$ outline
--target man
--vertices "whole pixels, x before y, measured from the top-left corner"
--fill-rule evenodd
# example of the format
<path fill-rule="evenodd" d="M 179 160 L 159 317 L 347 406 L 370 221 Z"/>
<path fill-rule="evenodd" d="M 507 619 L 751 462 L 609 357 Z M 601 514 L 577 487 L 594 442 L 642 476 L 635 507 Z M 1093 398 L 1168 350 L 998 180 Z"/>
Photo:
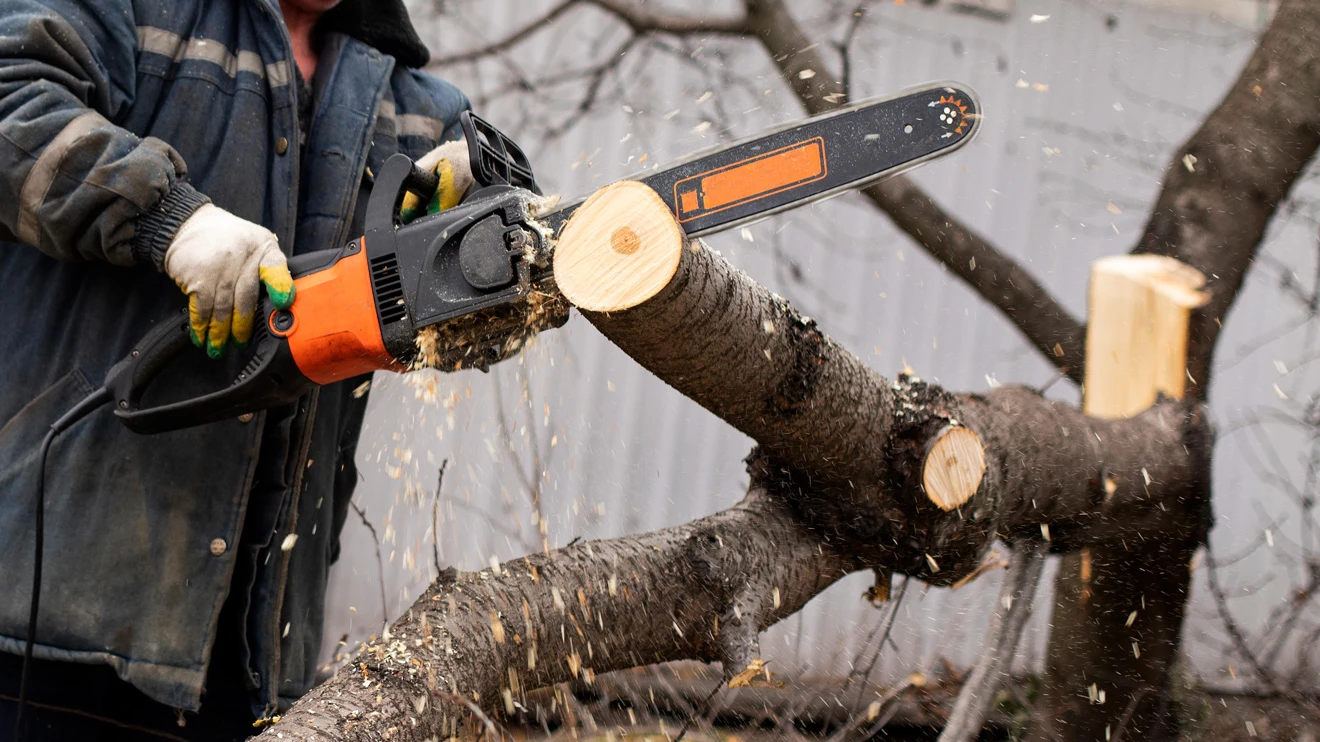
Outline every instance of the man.
<path fill-rule="evenodd" d="M 31 586 L 37 450 L 46 428 L 87 394 L 148 329 L 187 303 L 196 351 L 159 385 L 174 399 L 224 387 L 243 364 L 232 348 L 250 339 L 262 284 L 279 305 L 295 301 L 284 256 L 342 245 L 360 232 L 374 172 L 396 151 L 455 173 L 439 202 L 452 204 L 471 181 L 456 119 L 469 102 L 456 88 L 415 70 L 429 60 L 399 0 L 3 0 L 0 4 L 0 288 L 0 664 L 0 740 L 12 734 Z M 29 739 L 238 739 L 308 690 L 315 678 L 328 574 L 357 474 L 354 457 L 366 399 L 356 379 L 317 390 L 290 407 L 158 436 L 134 436 L 103 408 L 57 437 L 47 465 L 43 588 L 27 723 Z"/>

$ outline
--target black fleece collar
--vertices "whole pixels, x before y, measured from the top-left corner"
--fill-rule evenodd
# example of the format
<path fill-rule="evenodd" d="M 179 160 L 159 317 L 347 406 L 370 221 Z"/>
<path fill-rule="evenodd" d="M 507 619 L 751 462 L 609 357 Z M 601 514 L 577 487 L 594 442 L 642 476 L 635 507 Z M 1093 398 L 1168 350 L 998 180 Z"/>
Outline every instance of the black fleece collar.
<path fill-rule="evenodd" d="M 386 54 L 393 56 L 399 64 L 412 68 L 424 67 L 430 60 L 429 50 L 421 40 L 413 26 L 403 0 L 345 0 L 323 15 L 321 22 L 323 28 L 340 32 L 357 39 Z"/>

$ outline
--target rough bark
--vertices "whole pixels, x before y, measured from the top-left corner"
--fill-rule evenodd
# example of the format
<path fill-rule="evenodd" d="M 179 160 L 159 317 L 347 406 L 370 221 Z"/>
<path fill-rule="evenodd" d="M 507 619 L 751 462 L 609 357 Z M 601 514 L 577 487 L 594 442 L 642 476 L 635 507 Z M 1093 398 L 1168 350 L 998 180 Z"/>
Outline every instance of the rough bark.
<path fill-rule="evenodd" d="M 588 543 L 507 562 L 497 570 L 442 574 L 383 639 L 367 644 L 353 661 L 296 705 L 265 737 L 299 740 L 380 739 L 420 740 L 453 736 L 465 723 L 466 701 L 491 714 L 514 712 L 530 689 L 577 679 L 589 682 L 595 673 L 678 659 L 721 660 L 723 649 L 797 611 L 811 597 L 854 568 L 850 558 L 820 544 L 773 498 L 755 486 L 738 506 L 685 525 L 638 536 Z"/>
<path fill-rule="evenodd" d="M 756 632 L 799 609 L 806 601 L 849 571 L 878 567 L 946 585 L 973 571 L 996 534 L 1017 542 L 1044 538 L 1057 550 L 1159 537 L 1181 539 L 1204 531 L 1207 512 L 1183 483 L 1193 480 L 1210 441 L 1200 409 L 1167 402 L 1126 421 L 1100 421 L 1020 387 L 1003 387 L 985 395 L 955 395 L 911 377 L 889 383 L 867 368 L 781 300 L 699 244 L 686 250 L 669 286 L 635 309 L 587 317 L 642 365 L 763 444 L 752 460 L 752 490 L 740 506 L 678 528 L 575 546 L 508 562 L 497 571 L 443 575 L 381 641 L 366 646 L 355 660 L 304 699 L 267 735 L 293 739 L 421 739 L 453 732 L 469 706 L 490 714 L 515 710 L 525 690 L 609 670 L 676 659 L 721 660 L 730 674 L 757 655 Z M 955 511 L 944 512 L 920 492 L 921 466 L 930 441 L 954 421 L 975 431 L 985 445 L 987 470 L 977 494 Z M 739 369 L 738 385 L 728 384 L 729 368 Z"/>
<path fill-rule="evenodd" d="M 1283 2 L 1246 66 L 1221 103 L 1170 161 L 1161 193 L 1135 251 L 1169 255 L 1201 271 L 1208 279 L 1209 304 L 1192 315 L 1188 350 L 1189 398 L 1206 398 L 1215 345 L 1227 313 L 1276 210 L 1320 144 L 1320 47 L 1314 42 L 1320 32 L 1320 3 L 1295 0 Z M 1044 694 L 1035 711 L 1030 742 L 1046 742 L 1061 734 L 1078 739 L 1103 739 L 1121 732 L 1124 739 L 1162 739 L 1176 735 L 1168 696 L 1192 576 L 1188 568 L 1199 539 L 1093 548 L 1087 554 L 1089 579 L 1083 581 L 1083 554 L 1067 555 L 1059 564 Z M 1200 499 L 1210 501 L 1209 459 L 1197 483 Z M 1105 692 L 1105 703 L 1091 702 L 1091 685 Z"/>
<path fill-rule="evenodd" d="M 1198 481 L 1210 435 L 1200 410 L 1166 402 L 1135 418 L 1121 421 L 1094 420 L 1066 405 L 1050 402 L 1022 387 L 1002 387 L 984 395 L 955 395 L 910 376 L 889 383 L 818 330 L 812 321 L 699 243 L 685 250 L 670 285 L 638 307 L 608 314 L 582 313 L 610 340 L 662 380 L 757 441 L 767 453 L 812 478 L 795 501 L 800 517 L 828 536 L 850 544 L 867 563 L 891 567 L 934 583 L 951 582 L 972 569 L 994 534 L 1042 538 L 1041 524 L 1048 524 L 1053 548 L 1065 551 L 1100 542 L 1119 544 L 1143 534 L 1200 538 L 1209 524 L 1203 501 L 1183 494 L 1183 483 Z M 921 467 L 930 440 L 955 421 L 977 433 L 985 448 L 987 470 L 976 495 L 959 508 L 945 513 L 920 492 Z M 1146 498 L 1147 482 L 1180 490 L 1170 501 Z M 738 369 L 737 384 L 728 384 L 730 368 Z M 934 569 L 924 555 L 942 556 Z M 829 490 L 829 497 L 813 497 L 811 490 Z"/>

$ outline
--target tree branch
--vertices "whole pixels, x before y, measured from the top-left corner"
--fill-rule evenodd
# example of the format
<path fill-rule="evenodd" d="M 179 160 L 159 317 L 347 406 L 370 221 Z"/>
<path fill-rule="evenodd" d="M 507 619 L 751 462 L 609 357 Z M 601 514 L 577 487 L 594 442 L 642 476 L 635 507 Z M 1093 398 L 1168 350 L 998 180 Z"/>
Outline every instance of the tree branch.
<path fill-rule="evenodd" d="M 596 673 L 677 659 L 719 660 L 725 627 L 717 619 L 737 596 L 755 601 L 743 608 L 761 630 L 798 610 L 808 599 L 853 569 L 850 559 L 822 545 L 780 505 L 755 486 L 741 503 L 733 508 L 680 527 L 607 541 L 593 542 L 526 557 L 478 573 L 445 572 L 391 630 L 391 640 L 366 645 L 356 659 L 298 703 L 263 739 L 307 740 L 380 739 L 418 740 L 458 736 L 459 713 L 444 693 L 469 699 L 484 709 L 512 713 L 530 689 L 576 679 L 591 682 Z"/>
<path fill-rule="evenodd" d="M 691 16 L 660 11 L 624 0 L 584 0 L 613 14 L 629 26 L 637 34 L 654 32 L 678 35 L 699 34 L 715 34 L 742 35 L 747 32 L 747 18 L 729 18 L 714 16 Z"/>
<path fill-rule="evenodd" d="M 438 68 L 466 62 L 474 61 L 506 51 L 539 32 L 548 28 L 550 24 L 568 11 L 580 4 L 584 0 L 562 0 L 544 13 L 504 38 L 479 47 L 434 59 L 429 63 L 428 68 Z"/>
<path fill-rule="evenodd" d="M 949 720 L 939 738 L 939 742 L 969 742 L 977 738 L 994 705 L 999 688 L 1008 677 L 1022 632 L 1031 613 L 1036 589 L 1039 583 L 1045 554 L 1044 544 L 1034 541 L 1019 544 L 1004 577 L 981 656 L 964 684 Z"/>
<path fill-rule="evenodd" d="M 1219 331 L 1275 212 L 1320 145 L 1320 47 L 1314 41 L 1320 30 L 1320 4 L 1306 0 L 1284 0 L 1246 66 L 1221 103 L 1174 156 L 1166 170 L 1163 186 L 1144 232 L 1134 251 L 1170 255 L 1206 274 L 1210 303 L 1193 315 L 1188 364 L 1195 385 L 1188 393 L 1203 399 L 1209 380 L 1214 348 Z"/>
<path fill-rule="evenodd" d="M 509 50 L 541 31 L 550 28 L 551 24 L 570 10 L 584 4 L 594 6 L 609 13 L 630 27 L 634 35 L 661 33 L 677 35 L 709 34 L 742 35 L 746 33 L 746 18 L 694 16 L 662 12 L 623 0 L 561 0 L 547 11 L 501 39 L 475 48 L 432 60 L 427 68 L 438 68 L 477 60 L 502 53 Z"/>
<path fill-rule="evenodd" d="M 1084 366 L 1085 327 L 1068 313 L 1040 283 L 1018 263 L 939 206 L 909 178 L 897 175 L 865 189 L 866 196 L 929 254 L 952 271 L 1007 317 L 1046 358 L 1074 381 L 1080 383 Z M 817 113 L 836 107 L 845 97 L 844 82 L 833 77 L 817 46 L 810 41 L 790 13 L 784 0 L 746 0 L 749 30 L 757 37 L 808 112 Z"/>

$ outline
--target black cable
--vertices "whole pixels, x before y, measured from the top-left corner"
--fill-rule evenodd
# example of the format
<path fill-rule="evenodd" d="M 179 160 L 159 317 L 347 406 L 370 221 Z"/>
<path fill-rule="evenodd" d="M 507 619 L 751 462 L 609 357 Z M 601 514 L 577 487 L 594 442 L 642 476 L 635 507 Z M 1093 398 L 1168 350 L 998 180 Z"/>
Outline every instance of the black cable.
<path fill-rule="evenodd" d="M 21 672 L 19 699 L 16 715 L 14 738 L 18 742 L 26 742 L 25 713 L 28 700 L 30 667 L 34 648 L 39 608 L 44 542 L 45 474 L 46 462 L 50 447 L 57 435 L 111 399 L 111 393 L 102 386 L 90 394 L 52 424 L 42 441 L 38 459 L 37 485 L 36 489 L 33 580 L 30 603 L 28 626 Z"/>

